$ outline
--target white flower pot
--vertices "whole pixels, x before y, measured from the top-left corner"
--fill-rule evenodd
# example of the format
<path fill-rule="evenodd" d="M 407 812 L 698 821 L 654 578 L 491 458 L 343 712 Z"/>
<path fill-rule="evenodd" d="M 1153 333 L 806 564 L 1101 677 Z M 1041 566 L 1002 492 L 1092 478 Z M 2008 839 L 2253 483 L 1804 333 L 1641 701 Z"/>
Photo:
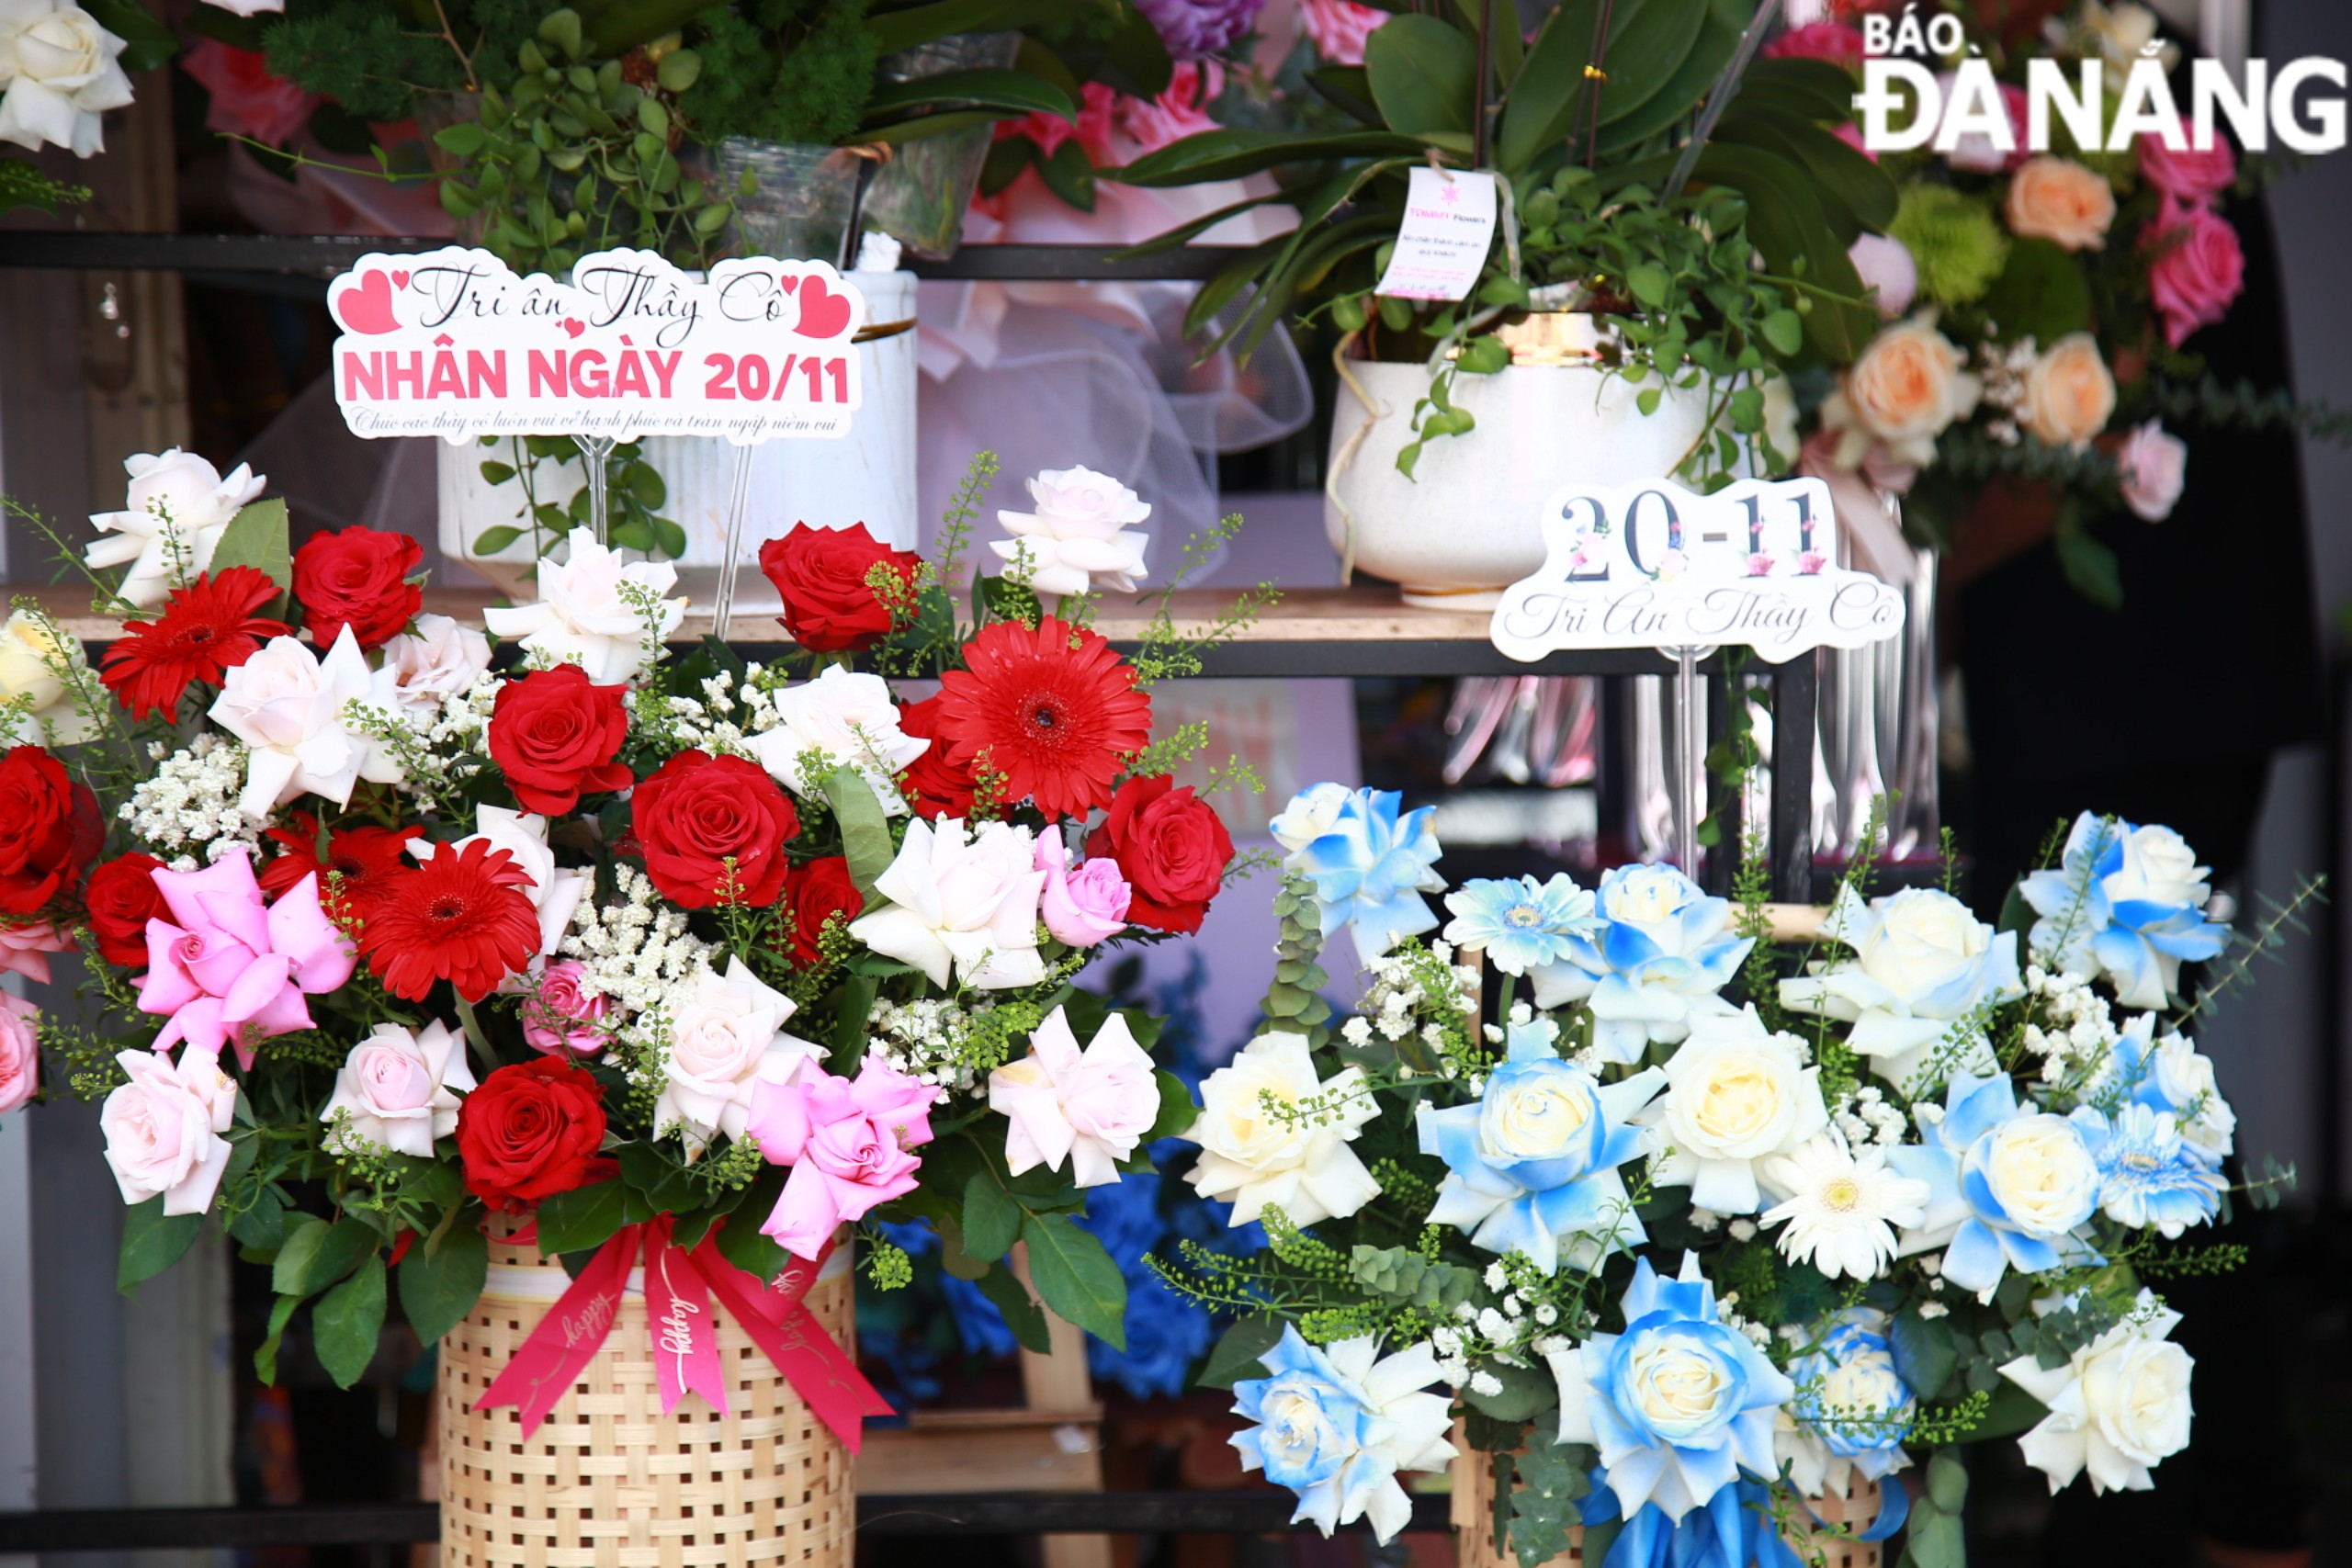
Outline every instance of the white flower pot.
<path fill-rule="evenodd" d="M 1552 491 L 1569 481 L 1611 486 L 1672 476 L 1705 427 L 1705 389 L 1667 391 L 1656 413 L 1645 417 L 1634 402 L 1644 387 L 1589 367 L 1512 366 L 1495 375 L 1456 377 L 1451 397 L 1477 421 L 1469 434 L 1427 441 L 1411 479 L 1396 469 L 1396 457 L 1410 441 L 1413 405 L 1429 394 L 1430 374 L 1422 364 L 1357 361 L 1348 367 L 1376 407 L 1368 431 L 1364 404 L 1343 380 L 1339 391 L 1330 443 L 1331 488 L 1346 510 L 1326 499 L 1327 533 L 1334 548 L 1347 558 L 1351 512 L 1355 569 L 1401 584 L 1408 603 L 1432 607 L 1490 609 L 1503 588 L 1538 570 L 1545 557 L 1539 512 Z"/>
<path fill-rule="evenodd" d="M 735 600 L 738 613 L 776 613 L 781 601 L 755 566 L 758 546 L 802 521 L 813 526 L 845 527 L 862 522 L 877 540 L 905 550 L 918 547 L 915 333 L 910 330 L 859 344 L 864 397 L 850 434 L 836 440 L 779 440 L 754 448 Z M 645 441 L 646 457 L 666 482 L 667 499 L 660 513 L 681 525 L 688 543 L 679 565 L 680 587 L 699 608 L 711 604 L 718 578 L 738 449 L 722 439 L 653 435 Z M 490 527 L 521 525 L 524 501 L 519 479 L 493 487 L 480 475 L 484 459 L 508 461 L 508 451 L 469 444 L 438 450 L 439 543 L 443 553 L 518 598 L 533 597 L 527 575 L 536 558 L 530 534 L 492 556 L 477 556 L 471 546 Z M 917 291 L 911 272 L 850 275 L 867 299 L 869 324 L 883 325 L 914 319 Z M 566 503 L 582 482 L 581 464 L 575 459 L 540 464 L 536 483 L 540 500 Z"/>

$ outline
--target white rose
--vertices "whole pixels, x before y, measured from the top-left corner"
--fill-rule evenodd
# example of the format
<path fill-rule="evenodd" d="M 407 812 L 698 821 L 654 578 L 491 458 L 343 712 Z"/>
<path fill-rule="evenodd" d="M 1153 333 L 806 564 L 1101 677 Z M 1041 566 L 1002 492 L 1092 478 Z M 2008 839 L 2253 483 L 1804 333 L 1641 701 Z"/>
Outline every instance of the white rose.
<path fill-rule="evenodd" d="M 1036 947 L 1036 925 L 1045 874 L 1035 869 L 1032 830 L 1001 822 L 983 823 L 975 834 L 964 820 L 950 818 L 933 823 L 915 819 L 890 866 L 876 880 L 876 891 L 889 902 L 850 923 L 849 934 L 867 947 L 921 969 L 939 987 L 947 987 L 952 964 L 962 984 L 985 989 L 1012 988 L 1042 983 L 1046 970 Z"/>
<path fill-rule="evenodd" d="M 539 918 L 542 955 L 552 954 L 571 925 L 571 918 L 591 880 L 588 873 L 559 868 L 548 840 L 548 822 L 545 817 L 483 804 L 476 810 L 477 832 L 445 847 L 454 853 L 477 841 L 509 853 L 516 865 L 531 878 L 531 886 L 516 889 L 531 901 Z M 446 846 L 419 840 L 409 842 L 408 851 L 422 862 L 432 858 Z"/>
<path fill-rule="evenodd" d="M 338 1073 L 333 1093 L 320 1118 L 331 1123 L 339 1112 L 348 1114 L 345 1135 L 349 1141 L 421 1158 L 433 1157 L 435 1140 L 455 1134 L 460 1101 L 457 1091 L 469 1091 L 477 1086 L 466 1056 L 464 1037 L 436 1019 L 417 1033 L 392 1023 L 379 1023 L 370 1035 L 354 1046 Z"/>
<path fill-rule="evenodd" d="M 102 112 L 131 104 L 133 89 L 118 59 L 128 45 L 79 7 L 49 0 L 0 0 L 0 139 L 36 151 L 47 143 L 68 148 L 79 158 L 103 151 Z"/>
<path fill-rule="evenodd" d="M 1354 793 L 1348 786 L 1326 781 L 1316 784 L 1294 796 L 1283 811 L 1270 821 L 1269 831 L 1295 861 L 1308 845 L 1332 830 Z"/>
<path fill-rule="evenodd" d="M 383 644 L 381 671 L 390 672 L 390 699 L 411 720 L 428 725 L 437 720 L 448 700 L 469 689 L 491 662 L 491 649 L 484 635 L 445 615 L 425 614 L 415 616 L 416 632 L 397 634 Z"/>
<path fill-rule="evenodd" d="M 2138 901 L 2165 906 L 2187 906 L 2201 910 L 2211 897 L 2207 867 L 2197 864 L 2195 852 L 2176 831 L 2161 825 L 2150 825 L 2120 833 L 2120 866 L 2104 879 L 2104 889 L 2113 902 Z"/>
<path fill-rule="evenodd" d="M 1187 1179 L 1204 1197 L 1232 1202 L 1235 1226 L 1255 1221 L 1270 1204 L 1299 1225 L 1354 1213 L 1381 1190 L 1350 1145 L 1378 1110 L 1359 1069 L 1351 1066 L 1319 1081 L 1304 1035 L 1273 1032 L 1256 1038 L 1201 1084 L 1202 1112 L 1184 1136 L 1204 1150 Z M 1277 1106 L 1295 1107 L 1311 1099 L 1323 1110 L 1287 1117 L 1268 1112 L 1267 1097 Z"/>
<path fill-rule="evenodd" d="M 2045 1405 L 2051 1413 L 2019 1440 L 2027 1461 L 2046 1472 L 2053 1494 L 2087 1468 L 2094 1492 L 2152 1489 L 2151 1467 L 2188 1446 L 2193 1416 L 2190 1390 L 2194 1363 L 2188 1351 L 2166 1338 L 2180 1314 L 2162 1307 L 2143 1290 L 2132 1315 L 2056 1368 L 2045 1369 L 2030 1354 L 2002 1366 L 2001 1372 Z"/>
<path fill-rule="evenodd" d="M 206 0 L 210 4 L 239 16 L 247 17 L 265 14 L 278 14 L 283 12 L 286 0 Z"/>
<path fill-rule="evenodd" d="M 730 957 L 725 975 L 701 970 L 673 987 L 667 998 L 669 1042 L 663 1063 L 664 1083 L 655 1106 L 653 1122 L 660 1132 L 680 1131 L 690 1158 L 697 1157 L 712 1138 L 722 1133 L 733 1139 L 742 1138 L 753 1090 L 759 1082 L 787 1082 L 802 1060 L 821 1057 L 821 1048 L 786 1032 L 784 1026 L 796 1010 L 792 1001 L 760 980 L 738 957 Z"/>
<path fill-rule="evenodd" d="M 1818 1068 L 1804 1066 L 1802 1042 L 1791 1035 L 1768 1032 L 1751 1007 L 1742 1012 L 1694 1017 L 1690 1034 L 1665 1066 L 1668 1090 L 1641 1118 L 1655 1124 L 1655 1141 L 1667 1150 L 1653 1174 L 1658 1184 L 1690 1186 L 1693 1205 L 1721 1214 L 1751 1214 L 1763 1207 L 1753 1162 L 1792 1152 L 1828 1125 L 1818 1083 Z"/>
<path fill-rule="evenodd" d="M 70 745 L 87 740 L 97 732 L 97 726 L 82 709 L 63 674 L 75 671 L 86 678 L 89 669 L 79 640 L 57 637 L 45 618 L 17 609 L 0 626 L 0 701 L 24 700 L 23 709 L 0 710 L 0 745 Z"/>
<path fill-rule="evenodd" d="M 2219 1091 L 2213 1063 L 2185 1038 L 2172 1033 L 2157 1043 L 2149 1069 L 2155 1086 L 2170 1104 L 2185 1112 L 2195 1106 L 2194 1114 L 2181 1128 L 2184 1140 L 2216 1163 L 2233 1151 L 2236 1120 L 2234 1111 Z"/>
<path fill-rule="evenodd" d="M 873 790 L 888 816 L 904 815 L 908 808 L 894 776 L 919 758 L 932 742 L 903 734 L 900 715 L 886 681 L 871 673 L 854 673 L 831 664 L 812 680 L 774 694 L 779 726 L 750 738 L 752 754 L 771 775 L 798 795 L 820 792 L 823 777 L 803 777 L 802 760 L 808 752 L 822 752 L 831 764 L 854 766 Z"/>
<path fill-rule="evenodd" d="M 676 584 L 676 568 L 666 563 L 624 562 L 620 551 L 599 545 L 585 527 L 571 531 L 565 562 L 540 561 L 537 576 L 541 600 L 529 604 L 484 610 L 485 627 L 499 637 L 518 638 L 524 649 L 581 666 L 594 682 L 610 684 L 629 681 L 661 655 L 662 643 L 682 622 L 686 600 L 662 597 Z"/>
<path fill-rule="evenodd" d="M 1081 1051 L 1063 1009 L 1057 1007 L 1032 1034 L 1029 1055 L 993 1070 L 989 1080 L 989 1107 L 1009 1118 L 1005 1150 L 1009 1173 L 1016 1176 L 1040 1164 L 1057 1171 L 1068 1158 L 1074 1182 L 1081 1188 L 1117 1182 L 1117 1161 L 1130 1156 L 1159 1116 L 1159 1084 L 1150 1055 L 1136 1043 L 1123 1014 L 1110 1013 L 1091 1043 Z"/>
<path fill-rule="evenodd" d="M 232 1151 L 223 1135 L 231 1126 L 237 1093 L 235 1083 L 220 1069 L 216 1055 L 187 1046 L 175 1066 L 166 1055 L 150 1050 L 125 1051 L 116 1056 L 130 1080 L 108 1093 L 100 1114 L 107 1161 L 116 1176 L 124 1203 L 134 1206 L 162 1194 L 166 1215 L 200 1214 L 208 1211 Z"/>
<path fill-rule="evenodd" d="M 277 637 L 227 675 L 209 716 L 247 746 L 248 777 L 239 806 L 248 817 L 260 821 L 276 807 L 308 792 L 346 806 L 356 780 L 398 784 L 403 773 L 387 752 L 347 727 L 346 707 L 354 702 L 373 706 L 371 673 L 347 624 L 322 657 L 292 637 Z"/>
<path fill-rule="evenodd" d="M 1027 583 L 1039 594 L 1068 594 L 1087 592 L 1098 576 L 1121 592 L 1133 592 L 1147 572 L 1144 553 L 1149 536 L 1127 526 L 1147 521 L 1152 509 L 1117 479 L 1082 468 L 1044 471 L 1026 482 L 1036 511 L 1031 513 L 1000 510 L 998 519 L 1013 538 L 990 542 L 990 549 L 1005 562 L 1025 561 Z"/>
<path fill-rule="evenodd" d="M 2044 1241 L 2065 1235 L 2088 1218 L 2098 1204 L 2100 1179 L 2096 1161 L 2076 1127 L 2064 1118 L 2044 1112 L 2016 1116 L 1987 1132 L 1966 1154 L 1965 1167 L 1983 1175 L 1995 1200 L 2021 1230 Z"/>
<path fill-rule="evenodd" d="M 84 561 L 94 570 L 129 564 L 129 570 L 119 591 L 123 598 L 144 610 L 162 606 L 171 591 L 208 570 L 222 534 L 240 510 L 260 495 L 267 480 L 241 464 L 223 479 L 205 458 L 174 448 L 159 455 L 139 454 L 124 460 L 130 478 L 125 511 L 92 514 L 90 521 L 105 536 L 89 545 Z"/>
<path fill-rule="evenodd" d="M 1780 982 L 1781 1002 L 1792 1010 L 1821 1013 L 1855 1024 L 1848 1043 L 1890 1081 L 1905 1085 L 1944 1045 L 1952 1025 L 1989 1001 L 2007 1001 L 2023 994 L 2016 959 L 2017 937 L 1979 921 L 1961 901 L 1937 889 L 1909 889 L 1865 906 L 1850 888 L 1842 888 L 1823 928 L 1824 937 L 1852 948 L 1855 958 L 1815 964 L 1810 974 Z M 1997 1069 L 1978 1030 L 1946 1067 L 1985 1073 Z"/>
<path fill-rule="evenodd" d="M 1933 990 L 1966 974 L 1993 943 L 1996 933 L 1954 897 L 1938 890 L 1922 888 L 1901 891 L 1881 904 L 1876 928 L 1857 949 L 1863 972 L 1901 994 L 1915 994 Z"/>

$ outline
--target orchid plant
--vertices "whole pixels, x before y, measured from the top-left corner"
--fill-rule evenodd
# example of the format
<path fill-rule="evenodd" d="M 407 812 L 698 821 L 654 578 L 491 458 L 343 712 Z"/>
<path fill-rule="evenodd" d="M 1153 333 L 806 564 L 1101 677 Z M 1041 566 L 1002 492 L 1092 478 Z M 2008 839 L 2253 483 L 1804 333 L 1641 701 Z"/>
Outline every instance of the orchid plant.
<path fill-rule="evenodd" d="M 1668 866 L 1620 866 L 1588 891 L 1565 876 L 1469 881 L 1431 908 L 1440 849 L 1422 810 L 1377 791 L 1317 785 L 1273 819 L 1286 859 L 1278 966 L 1260 1034 L 1201 1086 L 1201 1110 L 1169 1169 L 1264 1226 L 1262 1251 L 1185 1245 L 1160 1264 L 1171 1286 L 1238 1318 L 1208 1357 L 1202 1381 L 1235 1392 L 1242 1463 L 1298 1492 L 1299 1517 L 1329 1529 L 1363 1516 L 1385 1538 L 1405 1517 L 1396 1476 L 1465 1458 L 1422 1401 L 1450 1399 L 1468 1460 L 1492 1471 L 1495 1548 L 1534 1568 L 1582 1539 L 1583 1561 L 1613 1568 L 1794 1565 L 1808 1537 L 1883 1540 L 1905 1523 L 1917 1568 L 1955 1568 L 1966 1477 L 1950 1445 L 2012 1436 L 2055 1491 L 2086 1472 L 2093 1489 L 2143 1488 L 2188 1438 L 2190 1362 L 2158 1292 L 2165 1279 L 2233 1267 L 2243 1248 L 2188 1239 L 2226 1217 L 2233 1195 L 2269 1204 L 2292 1172 L 2231 1177 L 2234 1119 L 2188 1031 L 2203 1003 L 2184 1000 L 2185 964 L 2225 959 L 2206 993 L 2235 981 L 2294 912 L 2278 909 L 2233 953 L 2195 854 L 2170 829 L 2085 814 L 1988 925 L 1943 886 L 1871 897 L 1867 856 L 1853 864 L 1809 946 L 1770 942 L 1760 860 L 1742 869 L 1740 900 L 1712 897 Z M 1349 931 L 1369 987 L 1344 1021 L 1323 998 L 1322 943 Z M 1924 1462 L 1921 1493 L 1868 1487 Z"/>
<path fill-rule="evenodd" d="M 0 1013 L 0 1110 L 61 1092 L 102 1101 L 107 1159 L 128 1206 L 119 1270 L 126 1286 L 166 1269 L 215 1224 L 272 1269 L 278 1300 L 259 1370 L 306 1304 L 322 1364 L 347 1385 L 372 1358 L 393 1282 L 411 1327 L 429 1341 L 465 1315 L 483 1285 L 491 1216 L 528 1216 L 542 1254 L 575 1259 L 646 1225 L 763 1282 L 859 1234 L 873 1279 L 902 1283 L 909 1258 L 885 1235 L 924 1227 L 1029 1346 L 1046 1348 L 1046 1308 L 1120 1346 L 1127 1286 L 1102 1246 L 1076 1223 L 1091 1191 L 1149 1167 L 1141 1148 L 1190 1124 L 1190 1097 L 1150 1056 L 1159 1021 L 1078 989 L 1077 972 L 1109 948 L 1196 930 L 1235 857 L 1225 828 L 1202 795 L 1169 776 L 1203 738 L 1154 738 L 1150 677 L 1195 653 L 1165 622 L 1132 663 L 1085 626 L 1094 604 L 1082 570 L 1046 615 L 1019 572 L 951 597 L 992 460 L 975 464 L 935 563 L 876 544 L 862 528 L 797 528 L 761 551 L 797 646 L 763 665 L 716 641 L 681 647 L 672 567 L 626 559 L 582 530 L 541 570 L 539 601 L 489 612 L 486 633 L 423 609 L 413 539 L 355 527 L 288 549 L 284 505 L 256 499 L 266 480 L 178 454 L 132 459 L 130 506 L 100 517 L 93 581 L 125 628 L 95 667 L 37 604 L 21 603 L 0 646 L 12 749 L 0 758 L 0 963 L 43 980 L 51 952 L 84 954 L 92 1012 Z M 1092 518 L 1136 521 L 1148 509 L 1114 482 L 1091 475 Z M 1048 475 L 1029 522 L 1053 533 L 1074 489 Z M 936 680 L 937 694 L 908 702 L 877 670 Z"/>

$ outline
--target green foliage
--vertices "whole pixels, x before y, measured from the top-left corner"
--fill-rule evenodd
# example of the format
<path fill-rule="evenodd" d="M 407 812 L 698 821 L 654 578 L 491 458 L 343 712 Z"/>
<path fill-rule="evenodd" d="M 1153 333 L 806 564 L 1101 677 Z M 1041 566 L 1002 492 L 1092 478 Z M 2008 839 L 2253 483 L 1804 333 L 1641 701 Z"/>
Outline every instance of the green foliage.
<path fill-rule="evenodd" d="M 348 1388 L 357 1382 L 374 1356 L 386 1312 L 386 1270 L 382 1258 L 370 1253 L 351 1276 L 326 1292 L 312 1311 L 312 1343 L 322 1364 L 339 1387 Z"/>
<path fill-rule="evenodd" d="M 745 136 L 783 142 L 833 143 L 855 131 L 871 91 L 880 44 L 865 24 L 865 0 L 814 5 L 767 0 L 747 7 L 714 6 L 697 17 L 691 35 L 707 68 L 679 102 L 687 118 L 707 137 Z"/>
<path fill-rule="evenodd" d="M 165 1270 L 187 1252 L 202 1230 L 203 1219 L 200 1214 L 167 1215 L 163 1213 L 164 1199 L 160 1194 L 126 1209 L 118 1262 L 118 1290 L 130 1294 L 138 1284 Z"/>
<path fill-rule="evenodd" d="M 2001 341 L 2014 343 L 2030 337 L 2043 346 L 2093 325 L 2094 308 L 2090 283 L 2075 259 L 2056 243 L 2038 238 L 2021 238 L 2009 244 L 2006 264 L 1983 298 L 1982 313 L 1994 325 Z"/>
<path fill-rule="evenodd" d="M 1031 1279 L 1043 1303 L 1056 1314 L 1120 1350 L 1125 1348 L 1125 1280 L 1100 1242 L 1064 1213 L 1032 1213 L 1024 1217 L 1023 1225 Z"/>
<path fill-rule="evenodd" d="M 20 208 L 34 208 L 55 215 L 61 207 L 89 200 L 89 187 L 56 181 L 29 161 L 9 155 L 0 158 L 0 214 Z"/>
<path fill-rule="evenodd" d="M 478 1300 L 487 1275 L 488 1244 L 478 1224 L 459 1221 L 446 1227 L 438 1236 L 413 1245 L 398 1269 L 399 1294 L 404 1313 L 419 1338 L 429 1344 L 438 1339 L 465 1317 Z"/>
<path fill-rule="evenodd" d="M 1571 1529 L 1579 1518 L 1578 1502 L 1590 1486 L 1587 1473 L 1594 1458 L 1589 1448 L 1557 1442 L 1555 1423 L 1539 1420 L 1528 1428 L 1523 1450 L 1513 1458 L 1514 1483 L 1510 1490 L 1510 1544 L 1522 1568 L 1536 1568 L 1566 1554 L 1571 1543 Z"/>

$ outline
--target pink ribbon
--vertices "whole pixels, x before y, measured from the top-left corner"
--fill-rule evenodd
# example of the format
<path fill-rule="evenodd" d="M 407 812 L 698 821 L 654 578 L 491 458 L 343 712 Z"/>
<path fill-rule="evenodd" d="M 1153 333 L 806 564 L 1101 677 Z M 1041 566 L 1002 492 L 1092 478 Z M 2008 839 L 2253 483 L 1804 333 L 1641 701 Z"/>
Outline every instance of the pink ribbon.
<path fill-rule="evenodd" d="M 666 1416 L 692 1390 L 723 1414 L 729 1407 L 709 1297 L 716 1295 L 801 1397 L 853 1454 L 860 1450 L 864 1416 L 890 1414 L 890 1408 L 804 1304 L 831 1247 L 812 1262 L 796 1258 L 772 1286 L 729 1263 L 716 1248 L 717 1227 L 692 1251 L 675 1245 L 669 1216 L 625 1227 L 601 1247 L 477 1402 L 475 1410 L 515 1405 L 527 1439 L 573 1384 L 610 1333 L 631 1269 L 642 1248 L 649 1331 Z"/>

